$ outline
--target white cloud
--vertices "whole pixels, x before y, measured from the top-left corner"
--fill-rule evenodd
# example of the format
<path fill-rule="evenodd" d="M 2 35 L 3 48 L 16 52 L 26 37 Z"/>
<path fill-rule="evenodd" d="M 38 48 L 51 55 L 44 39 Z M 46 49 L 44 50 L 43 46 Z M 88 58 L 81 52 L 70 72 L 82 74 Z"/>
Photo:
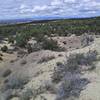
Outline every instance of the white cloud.
<path fill-rule="evenodd" d="M 63 4 L 62 0 L 53 0 L 51 3 L 52 6 L 56 5 L 60 5 Z"/>
<path fill-rule="evenodd" d="M 38 3 L 36 4 L 31 3 L 23 2 L 20 0 L 18 1 L 22 2 L 19 7 L 18 9 L 17 7 L 17 13 L 19 13 L 19 15 L 25 16 L 23 15 L 36 16 L 47 16 L 45 15 L 52 16 L 56 16 L 54 15 L 63 16 L 82 16 L 84 13 L 84 17 L 85 15 L 88 16 L 86 15 L 91 16 L 97 14 L 99 15 L 100 13 L 100 1 L 96 0 L 49 0 L 48 1 L 52 1 L 48 4 L 45 3 L 43 4 L 42 5 Z M 47 0 L 41 0 L 43 1 L 47 1 Z M 27 0 L 22 0 L 25 1 L 29 1 Z M 28 0 L 30 1 L 32 0 Z M 38 1 L 40 0 L 36 0 Z"/>
<path fill-rule="evenodd" d="M 20 6 L 20 9 L 25 9 L 27 6 L 23 4 Z"/>
<path fill-rule="evenodd" d="M 43 11 L 47 9 L 49 7 L 45 5 L 43 6 L 34 6 L 32 10 L 32 12 Z"/>
<path fill-rule="evenodd" d="M 77 0 L 64 0 L 64 2 L 69 3 L 73 3 Z"/>

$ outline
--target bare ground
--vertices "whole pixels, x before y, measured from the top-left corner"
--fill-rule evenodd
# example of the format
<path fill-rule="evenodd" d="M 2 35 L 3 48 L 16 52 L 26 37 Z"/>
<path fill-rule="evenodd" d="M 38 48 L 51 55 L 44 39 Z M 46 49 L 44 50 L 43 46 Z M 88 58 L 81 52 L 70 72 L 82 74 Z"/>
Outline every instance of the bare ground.
<path fill-rule="evenodd" d="M 29 54 L 29 55 L 24 57 L 20 59 L 17 59 L 17 55 L 15 51 L 13 54 L 11 54 L 3 53 L 4 56 L 3 57 L 4 60 L 1 62 L 0 63 L 0 86 L 2 87 L 4 83 L 5 79 L 10 78 L 15 76 L 16 77 L 29 77 L 30 79 L 30 81 L 25 85 L 23 90 L 20 91 L 24 91 L 29 88 L 30 88 L 33 90 L 37 90 L 41 87 L 40 86 L 44 85 L 44 83 L 48 81 L 51 82 L 51 77 L 55 67 L 57 67 L 56 63 L 59 62 L 63 62 L 66 60 L 66 56 L 68 56 L 73 53 L 85 53 L 89 51 L 90 50 L 97 50 L 98 52 L 98 56 L 99 58 L 100 50 L 100 38 L 96 38 L 94 42 L 94 43 L 89 46 L 82 48 L 81 49 L 80 38 L 78 37 L 73 37 L 73 36 L 69 38 L 67 37 L 62 37 L 54 38 L 58 40 L 59 40 L 59 44 L 67 49 L 63 52 L 55 52 L 47 50 L 43 50 Z M 100 94 L 99 96 L 100 90 L 100 61 L 99 61 L 97 62 L 96 63 L 96 69 L 92 71 L 88 72 L 82 72 L 84 73 L 82 77 L 87 79 L 91 82 L 89 83 L 88 83 L 80 93 L 79 97 L 77 99 L 75 98 L 70 100 L 100 100 Z M 37 97 L 34 99 L 31 100 L 55 100 L 56 96 L 56 94 L 54 93 L 48 92 L 50 91 L 45 91 L 45 92 L 37 94 Z M 8 77 L 4 78 L 2 76 L 3 72 L 7 69 L 11 69 L 12 71 L 12 72 Z M 56 58 L 40 63 L 38 62 L 44 57 L 50 57 L 53 56 Z M 17 98 L 18 97 L 11 99 L 13 100 L 20 100 Z M 22 63 L 24 59 L 25 62 L 26 60 L 26 63 Z M 10 62 L 13 60 L 14 60 L 14 62 Z M 46 99 L 43 99 L 44 98 Z"/>

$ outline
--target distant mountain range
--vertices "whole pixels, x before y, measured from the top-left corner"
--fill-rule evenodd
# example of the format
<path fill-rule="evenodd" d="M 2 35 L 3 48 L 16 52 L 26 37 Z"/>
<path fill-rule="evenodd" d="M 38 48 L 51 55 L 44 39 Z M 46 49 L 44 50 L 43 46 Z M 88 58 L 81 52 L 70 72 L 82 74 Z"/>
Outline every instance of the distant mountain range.
<path fill-rule="evenodd" d="M 14 24 L 19 23 L 23 23 L 26 22 L 24 23 L 29 22 L 33 21 L 33 19 L 11 19 L 13 20 L 9 19 L 7 20 L 0 20 L 0 24 Z"/>
<path fill-rule="evenodd" d="M 1 25 L 7 25 L 8 24 L 9 25 L 9 24 L 20 24 L 20 23 L 29 23 L 29 22 L 43 22 L 43 21 L 49 21 L 49 20 L 57 20 L 57 19 L 84 19 L 84 18 L 75 18 L 75 17 L 74 18 L 66 18 L 66 17 L 36 17 L 36 18 L 6 19 L 6 20 L 0 20 L 0 23 Z M 98 18 L 98 17 L 87 17 L 87 18 Z M 100 17 L 99 17 L 100 18 Z M 85 18 L 86 19 L 86 18 Z"/>
<path fill-rule="evenodd" d="M 29 18 L 25 18 L 15 19 L 9 19 L 3 20 L 5 19 L 1 20 L 0 19 L 0 24 L 13 24 L 22 23 L 35 22 L 39 21 L 43 20 L 41 21 L 45 20 L 49 20 L 60 19 L 64 19 L 64 17 L 47 17 L 43 16 L 43 17 Z"/>

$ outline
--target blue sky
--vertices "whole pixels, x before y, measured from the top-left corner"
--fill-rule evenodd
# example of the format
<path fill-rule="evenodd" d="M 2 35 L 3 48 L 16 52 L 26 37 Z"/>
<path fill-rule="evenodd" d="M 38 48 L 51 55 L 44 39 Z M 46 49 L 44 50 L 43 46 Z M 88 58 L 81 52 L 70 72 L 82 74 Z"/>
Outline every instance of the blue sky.
<path fill-rule="evenodd" d="M 32 17 L 31 18 L 46 16 L 44 17 L 48 16 L 52 16 L 51 17 L 55 16 L 60 17 L 84 17 L 99 16 L 100 14 L 100 0 L 0 0 L 0 19 L 5 19 L 22 18 Z"/>

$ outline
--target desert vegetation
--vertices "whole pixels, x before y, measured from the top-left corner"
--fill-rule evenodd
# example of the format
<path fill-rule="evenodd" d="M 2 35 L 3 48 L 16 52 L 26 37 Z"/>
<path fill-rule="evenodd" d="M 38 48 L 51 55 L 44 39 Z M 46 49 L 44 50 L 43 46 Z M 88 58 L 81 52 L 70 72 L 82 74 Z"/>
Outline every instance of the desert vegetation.
<path fill-rule="evenodd" d="M 95 51 L 90 51 L 85 54 L 73 54 L 68 57 L 67 61 L 65 61 L 63 65 L 61 62 L 57 62 L 57 69 L 56 67 L 53 73 L 52 80 L 53 82 L 58 84 L 60 81 L 61 85 L 60 85 L 57 93 L 57 97 L 56 100 L 64 100 L 69 98 L 70 99 L 74 96 L 75 96 L 74 98 L 75 100 L 75 97 L 79 96 L 80 93 L 83 87 L 87 84 L 88 84 L 89 80 L 87 79 L 81 78 L 81 74 L 82 76 L 81 72 L 83 71 L 87 71 L 85 70 L 89 71 L 94 69 L 95 67 L 93 63 L 93 62 L 97 61 L 97 52 Z M 83 82 L 83 86 L 79 86 L 82 85 L 81 82 Z M 84 64 L 84 69 L 82 69 L 82 68 Z M 89 67 L 90 66 L 92 67 Z"/>
<path fill-rule="evenodd" d="M 2 48 L 1 46 L 1 51 L 6 52 L 7 52 L 8 48 L 5 44 Z"/>
<path fill-rule="evenodd" d="M 94 88 L 90 88 L 92 87 L 96 87 L 96 82 L 100 82 L 99 73 L 100 54 L 99 50 L 100 40 L 99 32 L 100 34 L 100 17 L 95 17 L 97 18 L 75 19 L 69 19 L 59 20 L 45 21 L 41 22 L 41 21 L 34 23 L 35 22 L 26 23 L 22 23 L 11 25 L 1 25 L 0 28 L 0 100 L 83 100 L 81 96 L 84 91 L 86 92 L 85 97 L 83 94 L 83 98 L 88 97 L 87 94 L 92 95 L 86 90 L 88 89 L 93 92 L 97 90 L 90 90 Z M 96 100 L 90 98 L 86 99 L 87 100 Z M 99 91 L 99 88 L 96 89 Z"/>
<path fill-rule="evenodd" d="M 38 24 L 38 22 L 34 24 L 34 22 L 32 23 L 20 24 L 14 25 L 10 25 L 0 26 L 0 34 L 3 35 L 8 35 L 12 34 L 14 35 L 18 33 L 23 33 L 23 34 L 27 33 L 33 36 L 38 36 L 40 33 L 44 35 L 56 34 L 61 35 L 66 35 L 70 33 L 73 34 L 80 35 L 84 33 L 94 33 L 98 34 L 100 31 L 99 26 L 100 26 L 99 24 L 100 18 L 98 17 L 94 18 L 80 19 L 75 19 L 63 20 L 51 21 L 45 22 L 45 21 L 41 23 L 40 21 Z"/>

